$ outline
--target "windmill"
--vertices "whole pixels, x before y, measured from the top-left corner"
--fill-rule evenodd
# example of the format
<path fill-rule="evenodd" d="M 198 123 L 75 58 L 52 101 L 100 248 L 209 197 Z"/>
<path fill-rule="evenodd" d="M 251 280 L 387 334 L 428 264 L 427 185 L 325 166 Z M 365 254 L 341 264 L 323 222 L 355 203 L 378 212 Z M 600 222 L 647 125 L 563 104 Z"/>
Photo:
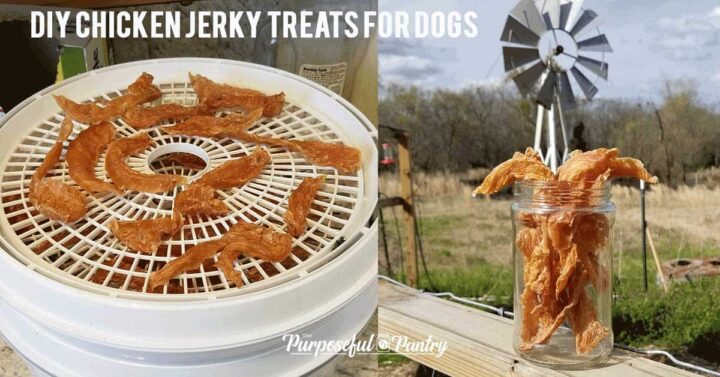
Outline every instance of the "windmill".
<path fill-rule="evenodd" d="M 588 75 L 608 80 L 608 65 L 605 61 L 605 53 L 613 52 L 605 35 L 600 33 L 597 28 L 590 26 L 597 21 L 597 15 L 594 11 L 582 8 L 583 0 L 520 0 L 508 15 L 502 34 L 504 66 L 509 78 L 514 81 L 522 95 L 535 97 L 537 105 L 537 117 L 534 147 L 553 171 L 557 170 L 558 161 L 555 131 L 555 113 L 557 109 L 564 146 L 562 161 L 568 158 L 568 132 L 564 122 L 563 111 L 572 109 L 577 106 L 571 78 L 583 93 L 586 99 L 590 100 L 597 94 L 598 89 Z M 541 148 L 541 140 L 543 125 L 547 121 L 547 148 L 544 153 Z M 596 31 L 595 35 L 587 36 L 590 30 Z M 593 57 L 579 55 L 591 52 Z"/>

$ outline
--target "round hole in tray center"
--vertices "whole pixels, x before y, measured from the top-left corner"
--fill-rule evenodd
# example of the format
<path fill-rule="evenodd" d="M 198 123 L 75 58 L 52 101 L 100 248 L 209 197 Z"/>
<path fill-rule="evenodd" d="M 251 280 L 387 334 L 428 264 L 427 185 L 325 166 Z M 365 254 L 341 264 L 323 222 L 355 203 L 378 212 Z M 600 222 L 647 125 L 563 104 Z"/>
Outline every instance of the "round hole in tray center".
<path fill-rule="evenodd" d="M 148 167 L 154 172 L 160 174 L 173 174 L 191 177 L 203 172 L 207 169 L 209 162 L 209 157 L 206 151 L 195 145 L 187 143 L 171 143 L 160 146 L 152 151 L 148 157 Z"/>

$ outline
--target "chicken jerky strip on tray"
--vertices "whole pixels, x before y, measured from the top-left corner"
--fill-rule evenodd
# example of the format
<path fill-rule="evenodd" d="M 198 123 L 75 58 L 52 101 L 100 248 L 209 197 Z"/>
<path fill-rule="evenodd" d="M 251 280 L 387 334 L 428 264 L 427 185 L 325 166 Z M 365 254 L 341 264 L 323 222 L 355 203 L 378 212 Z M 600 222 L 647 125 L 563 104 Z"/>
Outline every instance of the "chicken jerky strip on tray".
<path fill-rule="evenodd" d="M 263 116 L 270 117 L 279 115 L 282 111 L 285 96 L 284 93 L 280 93 L 268 96 L 256 90 L 236 87 L 230 85 L 217 83 L 203 76 L 190 74 L 190 80 L 198 99 L 198 103 L 202 106 L 212 111 L 223 109 L 229 109 L 238 108 L 248 111 L 259 108 L 263 109 Z"/>
<path fill-rule="evenodd" d="M 51 219 L 66 223 L 73 222 L 81 218 L 86 212 L 85 197 L 78 189 L 58 180 L 44 177 L 52 167 L 59 161 L 62 151 L 64 141 L 72 134 L 73 126 L 72 119 L 66 116 L 61 123 L 58 137 L 42 163 L 36 170 L 31 178 L 28 197 L 30 201 L 40 213 Z"/>
<path fill-rule="evenodd" d="M 70 177 L 82 188 L 87 191 L 92 193 L 96 192 L 101 193 L 112 192 L 118 195 L 123 195 L 123 192 L 110 183 L 102 180 L 95 176 L 95 168 L 101 153 L 109 143 L 113 141 L 115 137 L 115 130 L 113 125 L 108 122 L 103 122 L 93 125 L 82 131 L 70 142 L 65 158 L 67 163 Z"/>
<path fill-rule="evenodd" d="M 271 262 L 280 262 L 289 256 L 292 249 L 292 237 L 286 233 L 278 232 L 266 227 L 254 224 L 241 222 L 233 226 L 232 230 L 224 238 L 229 242 L 222 250 L 218 258 L 216 265 L 223 273 L 228 281 L 232 281 L 238 287 L 244 285 L 241 274 L 234 269 L 234 262 L 240 255 L 244 255 Z"/>
<path fill-rule="evenodd" d="M 169 103 L 149 107 L 145 107 L 140 105 L 127 108 L 122 113 L 122 119 L 131 126 L 136 129 L 146 129 L 157 125 L 164 120 L 183 120 L 196 115 L 208 113 L 202 106 L 183 106 L 179 104 Z"/>
<path fill-rule="evenodd" d="M 131 190 L 150 193 L 160 193 L 169 191 L 179 184 L 184 182 L 185 178 L 179 175 L 159 174 L 148 174 L 139 172 L 128 166 L 126 160 L 128 156 L 143 151 L 151 144 L 152 140 L 148 134 L 143 132 L 131 137 L 119 139 L 111 143 L 108 148 L 105 160 L 105 168 L 106 172 L 116 186 L 122 190 Z"/>
<path fill-rule="evenodd" d="M 155 253 L 161 243 L 163 235 L 172 236 L 182 228 L 184 221 L 183 216 L 174 213 L 173 217 L 163 217 L 148 219 L 124 221 L 115 220 L 109 224 L 109 228 L 112 232 L 121 242 L 132 250 L 142 253 L 149 254 Z"/>
<path fill-rule="evenodd" d="M 129 86 L 126 93 L 122 95 L 105 102 L 103 107 L 98 103 L 86 103 L 78 104 L 63 96 L 55 96 L 56 102 L 68 116 L 74 120 L 82 123 L 91 124 L 99 123 L 105 121 L 110 121 L 118 117 L 125 111 L 138 105 L 156 100 L 161 97 L 162 93 L 158 88 L 153 85 L 153 76 L 147 73 L 143 73 L 136 81 Z"/>
<path fill-rule="evenodd" d="M 284 220 L 287 226 L 287 230 L 290 235 L 294 237 L 298 237 L 304 233 L 307 226 L 307 217 L 310 211 L 312 203 L 318 191 L 325 180 L 325 175 L 313 178 L 305 178 L 301 183 L 289 196 L 287 210 L 284 215 Z"/>
<path fill-rule="evenodd" d="M 281 261 L 291 254 L 292 246 L 292 238 L 286 233 L 274 231 L 261 225 L 246 223 L 241 221 L 234 225 L 219 239 L 201 243 L 189 249 L 182 255 L 169 262 L 159 270 L 151 273 L 149 285 L 151 291 L 158 287 L 166 284 L 175 277 L 185 272 L 199 268 L 202 263 L 224 249 L 226 246 L 234 244 L 222 258 L 222 262 L 218 261 L 218 266 L 228 279 L 235 282 L 238 286 L 242 285 L 242 280 L 236 281 L 237 277 L 233 272 L 232 262 L 241 254 L 271 261 Z"/>
<path fill-rule="evenodd" d="M 231 113 L 223 117 L 219 117 L 203 115 L 194 116 L 178 124 L 161 129 L 167 133 L 173 135 L 200 136 L 201 137 L 233 137 L 233 135 L 241 133 L 249 128 L 262 117 L 262 108 L 258 108 L 247 113 Z"/>
<path fill-rule="evenodd" d="M 265 149 L 257 148 L 252 154 L 228 161 L 209 171 L 178 194 L 175 200 L 175 209 L 182 214 L 189 215 L 203 214 L 208 215 L 225 215 L 229 210 L 221 200 L 215 198 L 215 190 L 222 190 L 242 186 L 256 178 L 270 161 L 270 155 Z"/>
<path fill-rule="evenodd" d="M 225 215 L 229 213 L 229 209 L 223 201 L 215 197 L 215 189 L 209 186 L 197 183 L 192 183 L 175 196 L 174 206 L 175 210 L 184 215 L 196 215 L 219 216 Z"/>
<path fill-rule="evenodd" d="M 345 145 L 314 140 L 296 140 L 276 138 L 249 133 L 247 129 L 254 124 L 256 115 L 251 112 L 247 115 L 237 114 L 230 114 L 224 118 L 203 116 L 193 117 L 178 125 L 163 128 L 164 132 L 171 134 L 179 134 L 187 136 L 220 137 L 227 137 L 251 143 L 285 148 L 300 154 L 310 162 L 318 166 L 328 166 L 336 168 L 341 174 L 355 174 L 361 167 L 361 150 Z"/>

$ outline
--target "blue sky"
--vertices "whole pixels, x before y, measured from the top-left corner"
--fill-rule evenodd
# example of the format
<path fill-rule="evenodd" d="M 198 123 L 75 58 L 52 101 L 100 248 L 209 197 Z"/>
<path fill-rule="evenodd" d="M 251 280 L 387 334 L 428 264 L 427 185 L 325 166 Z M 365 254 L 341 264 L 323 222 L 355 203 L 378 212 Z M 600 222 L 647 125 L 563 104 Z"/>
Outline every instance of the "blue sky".
<path fill-rule="evenodd" d="M 598 81 L 599 93 L 598 98 L 619 98 L 657 100 L 666 79 L 695 80 L 700 93 L 707 102 L 720 103 L 720 0 L 584 0 L 584 7 L 597 11 L 600 18 L 599 26 L 609 39 L 615 52 L 605 55 L 611 71 L 608 82 Z M 479 35 L 475 38 L 443 39 L 381 39 L 379 47 L 380 76 L 383 86 L 392 82 L 417 85 L 426 88 L 446 88 L 457 89 L 469 85 L 505 85 L 499 37 L 507 14 L 516 1 L 500 0 L 379 0 L 380 11 L 449 11 L 453 10 L 464 11 L 475 10 L 478 14 Z"/>

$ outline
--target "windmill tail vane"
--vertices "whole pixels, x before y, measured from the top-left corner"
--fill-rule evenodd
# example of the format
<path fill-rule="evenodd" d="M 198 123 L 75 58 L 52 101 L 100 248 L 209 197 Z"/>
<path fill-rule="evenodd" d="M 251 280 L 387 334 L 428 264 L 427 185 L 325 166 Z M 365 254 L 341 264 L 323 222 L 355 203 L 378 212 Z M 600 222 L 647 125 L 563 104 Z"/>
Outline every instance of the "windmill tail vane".
<path fill-rule="evenodd" d="M 579 89 L 587 100 L 592 100 L 599 91 L 595 83 L 598 79 L 608 80 L 608 66 L 604 54 L 612 52 L 608 39 L 594 26 L 599 16 L 592 10 L 583 8 L 583 0 L 520 0 L 508 15 L 502 33 L 504 69 L 510 79 L 514 81 L 521 95 L 534 98 L 537 104 L 537 114 L 534 147 L 553 171 L 557 170 L 558 158 L 565 162 L 569 153 L 568 132 L 562 112 L 577 108 L 574 86 Z M 564 148 L 559 157 L 556 145 L 556 115 L 559 122 Z M 542 151 L 542 128 L 546 128 L 546 150 Z"/>

